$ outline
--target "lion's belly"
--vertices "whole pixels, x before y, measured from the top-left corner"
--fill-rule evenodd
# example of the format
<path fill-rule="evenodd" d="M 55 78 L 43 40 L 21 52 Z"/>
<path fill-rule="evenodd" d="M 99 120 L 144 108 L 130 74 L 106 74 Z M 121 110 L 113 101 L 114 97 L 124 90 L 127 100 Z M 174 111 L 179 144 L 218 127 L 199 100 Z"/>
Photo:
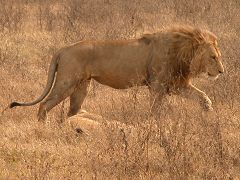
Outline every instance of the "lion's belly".
<path fill-rule="evenodd" d="M 143 77 L 135 77 L 127 76 L 108 74 L 101 74 L 101 76 L 93 76 L 92 78 L 96 80 L 98 82 L 104 85 L 106 85 L 116 89 L 126 89 L 135 86 L 142 86 L 146 84 L 146 79 Z"/>

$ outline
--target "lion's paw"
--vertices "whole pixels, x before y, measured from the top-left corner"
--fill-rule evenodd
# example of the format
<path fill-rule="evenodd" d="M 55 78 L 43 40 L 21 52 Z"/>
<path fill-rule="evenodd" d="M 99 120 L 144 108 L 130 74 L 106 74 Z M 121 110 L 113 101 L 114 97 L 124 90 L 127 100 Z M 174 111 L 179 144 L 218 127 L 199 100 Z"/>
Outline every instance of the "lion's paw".
<path fill-rule="evenodd" d="M 203 106 L 204 110 L 209 111 L 213 111 L 212 104 L 211 100 L 207 97 L 205 97 L 203 102 Z"/>
<path fill-rule="evenodd" d="M 206 103 L 204 109 L 207 111 L 213 111 L 213 107 L 211 105 L 207 104 Z"/>

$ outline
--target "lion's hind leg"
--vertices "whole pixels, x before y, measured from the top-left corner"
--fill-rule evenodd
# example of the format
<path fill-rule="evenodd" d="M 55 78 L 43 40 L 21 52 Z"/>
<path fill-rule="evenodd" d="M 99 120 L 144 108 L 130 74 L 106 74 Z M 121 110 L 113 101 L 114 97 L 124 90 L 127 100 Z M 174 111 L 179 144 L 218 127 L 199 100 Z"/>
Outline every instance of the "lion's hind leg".
<path fill-rule="evenodd" d="M 81 106 L 87 94 L 87 90 L 90 82 L 89 80 L 84 80 L 86 81 L 83 81 L 76 87 L 74 91 L 70 96 L 70 106 L 68 114 L 68 117 L 72 116 L 77 114 L 81 108 Z"/>
<path fill-rule="evenodd" d="M 52 90 L 48 96 L 40 105 L 38 113 L 38 120 L 40 121 L 44 121 L 46 118 L 48 110 L 49 111 L 58 104 L 69 96 L 74 92 L 74 82 L 67 82 L 69 83 L 63 82 L 59 82 L 61 83 L 56 83 L 52 89 Z"/>

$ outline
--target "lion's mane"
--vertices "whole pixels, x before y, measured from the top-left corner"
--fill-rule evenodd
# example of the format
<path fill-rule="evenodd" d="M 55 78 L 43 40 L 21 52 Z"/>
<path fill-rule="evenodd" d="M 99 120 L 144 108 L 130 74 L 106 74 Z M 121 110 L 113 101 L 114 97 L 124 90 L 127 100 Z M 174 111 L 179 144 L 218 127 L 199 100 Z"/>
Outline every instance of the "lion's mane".
<path fill-rule="evenodd" d="M 181 76 L 187 80 L 192 77 L 190 75 L 197 65 L 201 68 L 201 58 L 199 58 L 205 49 L 204 44 L 213 44 L 217 49 L 217 39 L 215 35 L 209 31 L 198 28 L 194 28 L 190 26 L 179 26 L 170 29 L 162 36 L 162 32 L 153 34 L 152 35 L 156 40 L 161 38 L 166 35 L 167 37 L 166 42 L 166 46 L 168 46 L 168 60 L 166 60 L 171 68 L 173 72 L 172 76 L 177 77 Z M 147 37 L 151 37 L 150 33 Z M 200 71 L 199 67 L 197 70 Z M 196 74 L 199 72 L 195 72 Z"/>

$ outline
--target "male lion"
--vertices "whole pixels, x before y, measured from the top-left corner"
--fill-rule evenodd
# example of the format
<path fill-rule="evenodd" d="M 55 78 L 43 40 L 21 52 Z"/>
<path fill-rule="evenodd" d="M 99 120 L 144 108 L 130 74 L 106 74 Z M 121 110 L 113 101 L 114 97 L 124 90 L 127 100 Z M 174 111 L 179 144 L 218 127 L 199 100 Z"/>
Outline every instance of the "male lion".
<path fill-rule="evenodd" d="M 177 94 L 187 98 L 198 99 L 206 110 L 212 110 L 212 105 L 211 101 L 205 93 L 195 87 L 191 83 L 191 79 L 203 73 L 216 78 L 225 71 L 221 61 L 221 54 L 217 44 L 217 39 L 215 35 L 208 31 L 187 26 L 183 26 L 152 34 L 147 34 L 138 39 L 126 40 L 100 41 L 83 41 L 61 49 L 54 55 L 49 69 L 47 85 L 43 93 L 37 100 L 27 103 L 14 102 L 10 104 L 10 108 L 17 106 L 30 106 L 38 103 L 45 99 L 40 105 L 38 116 L 39 120 L 45 120 L 48 111 L 70 95 L 70 109 L 67 116 L 74 116 L 79 110 L 87 93 L 87 88 L 91 79 L 94 79 L 100 83 L 118 89 L 125 89 L 134 86 L 148 86 L 151 94 L 152 106 L 153 109 L 158 109 L 162 99 L 166 94 L 171 93 Z"/>

